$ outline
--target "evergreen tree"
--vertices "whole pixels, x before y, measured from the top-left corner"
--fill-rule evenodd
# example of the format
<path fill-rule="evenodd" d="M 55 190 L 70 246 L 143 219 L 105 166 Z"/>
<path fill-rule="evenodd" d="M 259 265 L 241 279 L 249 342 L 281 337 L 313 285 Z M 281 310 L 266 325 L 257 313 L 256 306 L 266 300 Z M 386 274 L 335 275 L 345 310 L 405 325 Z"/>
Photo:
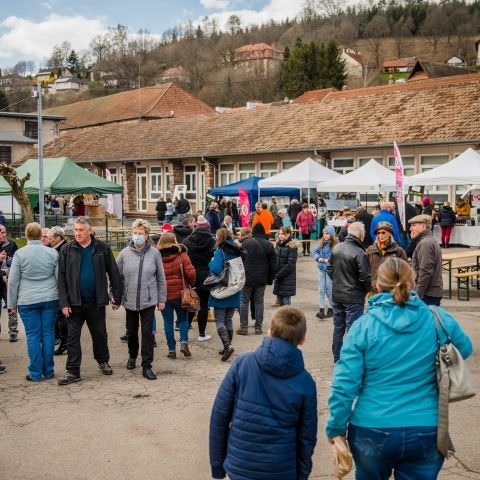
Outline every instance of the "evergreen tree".
<path fill-rule="evenodd" d="M 7 96 L 3 90 L 1 88 L 0 91 L 0 111 L 8 111 L 9 104 Z"/>
<path fill-rule="evenodd" d="M 80 60 L 75 50 L 71 50 L 69 55 L 67 59 L 67 66 L 71 73 L 75 75 L 79 72 L 81 64 Z"/>
<path fill-rule="evenodd" d="M 325 43 L 319 45 L 313 41 L 305 43 L 298 37 L 291 51 L 286 49 L 282 69 L 282 93 L 290 98 L 295 98 L 307 91 L 323 88 L 334 87 L 340 89 L 343 87 L 346 76 L 345 64 L 342 60 L 340 51 L 335 41 L 331 40 Z"/>

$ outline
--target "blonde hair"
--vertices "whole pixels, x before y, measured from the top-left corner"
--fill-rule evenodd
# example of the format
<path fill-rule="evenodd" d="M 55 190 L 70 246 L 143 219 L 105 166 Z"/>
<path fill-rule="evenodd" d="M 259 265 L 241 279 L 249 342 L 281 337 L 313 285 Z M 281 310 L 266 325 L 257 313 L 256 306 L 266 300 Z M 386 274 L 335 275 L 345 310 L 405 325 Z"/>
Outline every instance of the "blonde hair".
<path fill-rule="evenodd" d="M 243 240 L 249 238 L 251 238 L 252 234 L 251 229 L 247 227 L 242 227 L 239 232 L 239 240 Z"/>
<path fill-rule="evenodd" d="M 414 285 L 414 275 L 413 271 L 406 261 L 397 257 L 388 257 L 385 261 L 379 268 L 377 278 L 377 283 L 381 290 L 391 292 L 396 303 L 403 306 L 406 302 Z"/>
<path fill-rule="evenodd" d="M 271 336 L 281 338 L 297 346 L 303 341 L 306 335 L 306 318 L 303 312 L 295 307 L 286 306 L 280 308 L 274 315 L 271 322 L 270 331 Z"/>
<path fill-rule="evenodd" d="M 132 230 L 136 228 L 143 228 L 146 234 L 149 235 L 151 230 L 151 226 L 149 222 L 146 220 L 139 218 L 137 218 L 132 224 L 131 228 Z"/>
<path fill-rule="evenodd" d="M 25 229 L 25 237 L 29 240 L 40 240 L 42 235 L 42 228 L 39 223 L 35 222 L 34 222 L 27 224 L 27 225 Z"/>
<path fill-rule="evenodd" d="M 289 235 L 293 234 L 292 233 L 292 228 L 287 226 L 282 226 L 281 228 L 280 226 L 279 232 Z"/>
<path fill-rule="evenodd" d="M 171 246 L 176 245 L 177 245 L 177 241 L 175 235 L 170 232 L 166 232 L 161 235 L 158 243 L 158 247 L 160 250 L 171 247 Z"/>
<path fill-rule="evenodd" d="M 223 243 L 225 241 L 230 239 L 231 240 L 233 239 L 232 235 L 228 229 L 226 228 L 221 228 L 217 230 L 216 235 L 216 245 L 217 247 Z"/>

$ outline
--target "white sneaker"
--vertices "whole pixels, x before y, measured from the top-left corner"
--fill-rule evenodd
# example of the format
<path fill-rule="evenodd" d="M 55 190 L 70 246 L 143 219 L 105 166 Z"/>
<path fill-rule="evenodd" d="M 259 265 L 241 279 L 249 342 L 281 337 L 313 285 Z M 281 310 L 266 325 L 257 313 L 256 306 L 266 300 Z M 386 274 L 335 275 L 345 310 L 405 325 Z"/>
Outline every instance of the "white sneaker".
<path fill-rule="evenodd" d="M 212 337 L 210 335 L 206 335 L 204 336 L 199 336 L 197 340 L 200 342 L 205 341 L 207 341 L 211 339 Z"/>

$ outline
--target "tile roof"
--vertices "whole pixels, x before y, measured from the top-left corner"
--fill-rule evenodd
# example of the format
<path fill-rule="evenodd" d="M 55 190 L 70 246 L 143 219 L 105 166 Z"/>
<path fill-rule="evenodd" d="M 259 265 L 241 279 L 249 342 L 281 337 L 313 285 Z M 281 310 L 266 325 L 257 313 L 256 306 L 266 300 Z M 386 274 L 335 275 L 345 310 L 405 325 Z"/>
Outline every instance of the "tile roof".
<path fill-rule="evenodd" d="M 172 83 L 159 85 L 135 90 L 131 90 L 116 94 L 78 102 L 45 110 L 45 113 L 63 115 L 67 117 L 66 123 L 62 125 L 62 129 L 77 128 L 141 118 L 148 118 L 185 117 L 197 115 L 214 114 L 214 110 L 209 106 L 181 88 Z"/>
<path fill-rule="evenodd" d="M 458 67 L 442 63 L 438 63 L 430 62 L 422 60 L 417 60 L 413 70 L 407 80 L 413 79 L 414 76 L 420 72 L 425 72 L 429 78 L 438 78 L 456 76 L 461 75 L 465 75 L 471 73 L 468 69 L 462 67 Z"/>
<path fill-rule="evenodd" d="M 414 57 L 407 57 L 409 58 L 388 59 L 384 60 L 383 64 L 383 68 L 407 68 L 414 67 L 416 63 L 416 58 Z"/>
<path fill-rule="evenodd" d="M 401 144 L 425 144 L 461 141 L 480 141 L 480 73 L 401 85 L 375 87 L 332 93 L 319 102 L 285 105 L 228 115 L 216 115 L 111 124 L 82 129 L 63 131 L 60 139 L 45 149 L 46 156 L 67 156 L 77 161 L 93 161 L 182 158 L 206 156 L 218 156 L 312 150 L 328 150 L 390 145 L 394 140 Z"/>
<path fill-rule="evenodd" d="M 263 50 L 276 50 L 281 51 L 283 50 L 274 47 L 274 46 L 264 43 L 259 43 L 255 44 L 251 44 L 245 45 L 236 49 L 235 48 L 235 52 L 249 52 Z"/>
<path fill-rule="evenodd" d="M 345 54 L 352 58 L 354 60 L 361 65 L 365 64 L 364 63 L 364 60 L 362 55 L 360 52 L 356 52 L 350 49 L 344 49 L 343 52 Z"/>
<path fill-rule="evenodd" d="M 334 88 L 327 88 L 323 89 L 308 91 L 293 100 L 293 103 L 306 103 L 317 102 L 322 100 L 328 95 L 333 92 L 337 92 L 338 90 Z"/>

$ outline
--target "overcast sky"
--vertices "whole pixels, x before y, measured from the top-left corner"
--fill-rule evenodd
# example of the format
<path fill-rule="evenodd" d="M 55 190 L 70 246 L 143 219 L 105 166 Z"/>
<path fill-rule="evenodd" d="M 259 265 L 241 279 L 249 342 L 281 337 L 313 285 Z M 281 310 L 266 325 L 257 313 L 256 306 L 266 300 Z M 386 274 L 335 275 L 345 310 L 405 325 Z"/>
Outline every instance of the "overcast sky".
<path fill-rule="evenodd" d="M 119 0 L 0 0 L 0 67 L 12 66 L 19 60 L 34 60 L 38 65 L 48 57 L 54 45 L 67 39 L 76 50 L 86 49 L 92 37 L 96 34 L 106 30 L 109 25 L 124 24 L 133 32 L 143 28 L 160 35 L 167 30 L 188 20 L 197 20 L 207 15 L 217 17 L 220 27 L 224 25 L 227 18 L 234 13 L 239 15 L 244 23 L 261 23 L 272 18 L 278 20 L 288 17 L 293 18 L 300 10 L 305 0 Z"/>

